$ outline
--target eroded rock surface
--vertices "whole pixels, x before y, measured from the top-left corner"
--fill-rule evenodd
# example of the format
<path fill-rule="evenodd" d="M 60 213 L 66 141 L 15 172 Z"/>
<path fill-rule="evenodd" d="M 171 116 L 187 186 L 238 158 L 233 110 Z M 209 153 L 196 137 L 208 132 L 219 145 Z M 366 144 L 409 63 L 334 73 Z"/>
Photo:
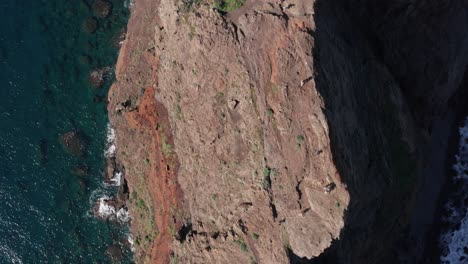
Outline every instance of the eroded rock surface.
<path fill-rule="evenodd" d="M 215 9 L 210 1 L 193 2 L 166 0 L 155 1 L 141 0 L 132 5 L 132 14 L 116 68 L 116 81 L 109 93 L 109 114 L 116 131 L 116 161 L 124 167 L 129 190 L 129 210 L 133 217 L 132 230 L 137 245 L 136 258 L 141 263 L 284 263 L 311 259 L 333 263 L 397 263 L 402 257 L 398 243 L 407 240 L 404 232 L 414 217 L 410 214 L 418 204 L 414 190 L 424 179 L 420 172 L 430 161 L 424 147 L 429 140 L 427 127 L 432 121 L 427 109 L 439 109 L 434 106 L 444 104 L 459 87 L 454 88 L 433 106 L 426 105 L 439 93 L 433 89 L 423 108 L 412 108 L 408 101 L 420 92 L 420 86 L 410 91 L 409 87 L 381 55 L 375 37 L 354 16 L 372 5 L 364 1 L 354 7 L 345 1 L 267 0 L 247 0 L 241 8 L 224 14 Z M 456 72 L 449 80 L 461 79 L 463 72 Z M 414 117 L 423 116 L 428 119 L 421 123 L 415 122 Z M 417 62 L 407 74 L 417 73 Z"/>

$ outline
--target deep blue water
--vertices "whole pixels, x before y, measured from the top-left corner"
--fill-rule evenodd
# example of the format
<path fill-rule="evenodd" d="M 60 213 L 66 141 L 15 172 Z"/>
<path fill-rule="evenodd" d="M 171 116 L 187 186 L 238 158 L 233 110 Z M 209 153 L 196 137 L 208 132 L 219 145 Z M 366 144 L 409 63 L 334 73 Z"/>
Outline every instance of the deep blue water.
<path fill-rule="evenodd" d="M 96 220 L 90 212 L 92 204 L 100 195 L 116 192 L 115 188 L 103 186 L 104 159 L 103 155 L 106 137 L 106 126 L 108 122 L 105 101 L 99 100 L 99 96 L 104 96 L 111 80 L 100 90 L 89 85 L 88 74 L 92 69 L 115 64 L 119 49 L 114 44 L 114 39 L 126 24 L 129 12 L 124 6 L 124 0 L 113 0 L 113 10 L 110 17 L 98 20 L 99 27 L 95 34 L 86 33 L 83 29 L 84 20 L 93 15 L 89 5 L 93 1 L 77 0 L 1 0 L 0 5 L 0 198 L 0 263 L 111 263 L 106 251 L 111 244 L 124 244 L 126 227 Z M 65 151 L 59 141 L 60 135 L 71 130 L 81 131 L 89 141 L 85 156 L 75 156 Z M 84 176 L 76 176 L 70 170 L 79 164 L 89 166 L 89 173 Z M 128 263 L 130 255 L 122 261 Z"/>

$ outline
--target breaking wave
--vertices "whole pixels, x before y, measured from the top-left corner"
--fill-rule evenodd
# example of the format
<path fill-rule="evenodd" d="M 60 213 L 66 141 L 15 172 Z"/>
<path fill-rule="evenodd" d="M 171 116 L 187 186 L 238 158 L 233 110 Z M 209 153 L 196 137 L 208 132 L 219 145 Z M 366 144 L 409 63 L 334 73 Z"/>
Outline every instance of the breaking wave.
<path fill-rule="evenodd" d="M 443 251 L 441 258 L 441 262 L 445 264 L 449 264 L 468 263 L 468 118 L 467 118 L 463 127 L 460 128 L 460 137 L 458 153 L 456 156 L 456 162 L 453 167 L 456 173 L 454 181 L 457 187 L 453 197 L 449 201 L 446 206 L 448 213 L 444 221 L 448 223 L 451 228 L 447 231 L 442 233 L 440 240 Z"/>
<path fill-rule="evenodd" d="M 116 138 L 115 131 L 110 124 L 108 124 L 106 130 L 107 131 L 106 136 L 106 144 L 105 148 L 104 155 L 106 158 L 110 158 L 115 156 L 116 147 L 115 142 Z"/>

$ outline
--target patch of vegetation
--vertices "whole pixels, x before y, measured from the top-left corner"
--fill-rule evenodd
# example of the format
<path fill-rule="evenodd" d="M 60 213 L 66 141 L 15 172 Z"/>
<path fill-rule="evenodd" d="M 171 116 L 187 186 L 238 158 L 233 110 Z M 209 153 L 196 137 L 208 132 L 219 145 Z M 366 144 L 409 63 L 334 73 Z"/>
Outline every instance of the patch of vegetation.
<path fill-rule="evenodd" d="M 239 8 L 244 4 L 245 0 L 214 0 L 214 4 L 215 8 L 222 12 L 226 12 L 225 13 L 233 11 Z"/>
<path fill-rule="evenodd" d="M 215 96 L 215 100 L 218 104 L 223 105 L 227 103 L 225 96 L 226 95 L 222 92 L 218 92 Z"/>
<path fill-rule="evenodd" d="M 133 202 L 137 200 L 138 195 L 136 191 L 133 191 L 130 196 L 130 202 Z"/>
<path fill-rule="evenodd" d="M 137 208 L 144 211 L 147 211 L 148 209 L 144 200 L 143 199 L 139 199 L 137 202 Z"/>
<path fill-rule="evenodd" d="M 268 108 L 266 112 L 267 116 L 271 117 L 272 115 L 273 117 L 274 112 L 273 109 L 269 108 L 269 110 Z"/>
<path fill-rule="evenodd" d="M 195 35 L 195 29 L 194 27 L 190 25 L 190 30 L 188 34 L 190 40 L 192 40 Z"/>
<path fill-rule="evenodd" d="M 272 87 L 272 90 L 275 95 L 277 95 L 278 94 L 280 90 L 280 86 L 276 84 L 275 83 Z"/>
<path fill-rule="evenodd" d="M 153 233 L 149 233 L 151 234 L 145 236 L 145 240 L 149 242 L 153 241 L 158 235 L 160 233 L 157 231 Z"/>
<path fill-rule="evenodd" d="M 168 228 L 168 231 L 171 237 L 175 237 L 176 233 L 175 227 L 172 223 Z"/>
<path fill-rule="evenodd" d="M 252 233 L 252 237 L 254 240 L 258 240 L 259 239 L 259 235 L 256 233 Z"/>
<path fill-rule="evenodd" d="M 166 158 L 170 158 L 172 155 L 173 154 L 172 147 L 166 140 L 167 139 L 163 139 L 162 142 L 162 149 L 163 153 Z"/>
<path fill-rule="evenodd" d="M 211 197 L 211 199 L 215 201 L 216 200 L 218 199 L 218 195 L 216 194 L 212 194 Z"/>
<path fill-rule="evenodd" d="M 203 0 L 182 0 L 183 4 L 183 11 L 188 12 L 193 10 L 199 7 L 202 1 Z"/>
<path fill-rule="evenodd" d="M 170 258 L 170 264 L 176 264 L 178 263 L 178 259 L 177 255 L 176 255 L 173 253 L 171 253 Z"/>
<path fill-rule="evenodd" d="M 263 189 L 267 189 L 271 188 L 271 176 L 270 178 L 271 173 L 271 169 L 269 167 L 265 167 L 263 171 L 263 178 L 261 184 L 260 184 Z"/>
<path fill-rule="evenodd" d="M 254 143 L 252 145 L 252 152 L 256 153 L 257 151 L 258 153 L 259 148 L 258 144 Z"/>
<path fill-rule="evenodd" d="M 178 103 L 175 108 L 176 115 L 178 119 L 181 119 L 182 115 L 182 110 L 180 105 Z"/>
<path fill-rule="evenodd" d="M 245 241 L 243 241 L 245 240 L 241 238 L 234 241 L 234 242 L 239 245 L 241 250 L 245 252 L 248 252 L 248 247 Z"/>
<path fill-rule="evenodd" d="M 296 143 L 297 147 L 301 147 L 303 142 L 304 142 L 305 138 L 303 135 L 297 135 L 296 138 Z"/>

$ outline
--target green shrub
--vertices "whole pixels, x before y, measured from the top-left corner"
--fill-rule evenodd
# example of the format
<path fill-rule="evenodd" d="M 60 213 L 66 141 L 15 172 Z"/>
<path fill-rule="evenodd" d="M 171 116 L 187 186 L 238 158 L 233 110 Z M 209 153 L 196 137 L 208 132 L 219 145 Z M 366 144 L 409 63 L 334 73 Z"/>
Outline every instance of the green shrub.
<path fill-rule="evenodd" d="M 271 188 L 271 176 L 270 178 L 271 173 L 271 169 L 269 167 L 265 167 L 263 171 L 263 178 L 261 183 L 261 187 L 264 189 L 268 189 Z"/>
<path fill-rule="evenodd" d="M 239 8 L 244 4 L 245 0 L 214 0 L 214 4 L 216 8 L 217 9 L 222 12 L 230 12 L 235 10 Z"/>
<path fill-rule="evenodd" d="M 259 236 L 258 234 L 254 233 L 252 233 L 252 237 L 254 240 L 258 240 Z"/>

